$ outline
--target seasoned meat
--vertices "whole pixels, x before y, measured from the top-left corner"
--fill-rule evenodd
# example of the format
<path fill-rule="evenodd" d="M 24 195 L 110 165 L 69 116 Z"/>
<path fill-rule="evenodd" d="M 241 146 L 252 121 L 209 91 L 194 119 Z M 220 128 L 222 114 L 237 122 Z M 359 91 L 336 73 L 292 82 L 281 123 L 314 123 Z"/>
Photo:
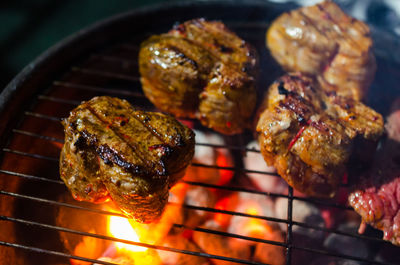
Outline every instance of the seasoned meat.
<path fill-rule="evenodd" d="M 179 117 L 199 118 L 203 125 L 225 134 L 234 134 L 242 132 L 247 125 L 249 119 L 253 112 L 256 101 L 255 78 L 258 62 L 254 49 L 227 28 L 223 23 L 216 21 L 207 21 L 203 19 L 195 19 L 176 26 L 169 33 L 153 36 L 142 43 L 139 55 L 139 67 L 143 91 L 150 101 L 160 109 Z"/>
<path fill-rule="evenodd" d="M 183 175 L 194 154 L 194 133 L 188 128 L 170 116 L 159 113 L 136 110 L 126 101 L 121 99 L 103 96 L 94 98 L 81 104 L 71 112 L 69 117 L 63 121 L 65 133 L 65 143 L 61 151 L 60 164 L 60 175 L 75 199 L 99 203 L 111 199 L 117 204 L 124 213 L 140 222 L 150 222 L 159 217 L 167 201 L 169 188 L 177 182 Z"/>
<path fill-rule="evenodd" d="M 376 63 L 372 48 L 373 44 L 368 26 L 362 22 L 347 15 L 333 1 L 325 1 L 313 6 L 305 7 L 283 14 L 274 21 L 267 31 L 266 38 L 267 45 L 273 57 L 288 71 L 298 71 L 316 76 L 321 86 L 328 91 L 335 91 L 341 95 L 349 96 L 357 100 L 362 99 L 366 94 L 368 88 L 373 79 L 376 69 Z"/>
<path fill-rule="evenodd" d="M 369 224 L 374 227 L 383 231 L 383 238 L 400 247 L 400 129 L 400 111 L 398 110 L 390 115 L 387 120 L 386 128 L 388 136 L 382 145 L 384 147 L 376 153 L 374 162 L 371 170 L 364 174 L 354 187 L 348 198 L 349 203 L 362 218 L 363 222 L 361 229 L 365 227 L 365 223 Z"/>
<path fill-rule="evenodd" d="M 279 175 L 283 177 L 289 184 L 298 190 L 311 196 L 326 197 L 332 197 L 335 193 L 337 187 L 345 170 L 345 166 L 353 149 L 352 144 L 356 137 L 372 141 L 376 141 L 383 132 L 383 121 L 382 116 L 358 101 L 331 93 L 324 92 L 314 80 L 301 74 L 289 74 L 283 76 L 271 85 L 263 103 L 263 110 L 258 121 L 257 129 L 261 151 L 267 164 L 275 166 Z"/>

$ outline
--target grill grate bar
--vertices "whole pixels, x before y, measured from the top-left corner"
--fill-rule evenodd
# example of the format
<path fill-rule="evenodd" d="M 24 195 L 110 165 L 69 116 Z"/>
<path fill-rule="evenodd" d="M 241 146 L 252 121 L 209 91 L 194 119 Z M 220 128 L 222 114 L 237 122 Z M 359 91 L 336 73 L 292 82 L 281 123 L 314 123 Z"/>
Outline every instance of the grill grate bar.
<path fill-rule="evenodd" d="M 260 263 L 226 257 L 199 252 L 183 250 L 172 248 L 131 241 L 103 235 L 75 230 L 67 228 L 51 225 L 15 218 L 4 216 L 0 216 L 0 220 L 8 221 L 28 225 L 35 226 L 48 229 L 57 231 L 70 233 L 106 240 L 144 247 L 155 249 L 162 250 L 170 251 L 179 253 L 205 257 L 206 258 L 218 259 L 228 261 L 236 262 L 246 264 L 262 264 Z M 369 264 L 374 264 L 389 265 L 391 264 L 380 262 L 372 262 L 367 259 L 341 254 L 336 254 L 328 251 L 295 246 L 296 245 L 292 245 L 291 248 L 323 255 L 365 262 Z M 275 246 L 280 242 L 273 242 Z"/>
<path fill-rule="evenodd" d="M 49 229 L 64 232 L 76 234 L 83 236 L 93 237 L 104 240 L 109 240 L 115 242 L 119 242 L 132 245 L 149 248 L 160 250 L 169 251 L 178 253 L 182 254 L 186 254 L 208 258 L 240 263 L 245 264 L 264 265 L 261 263 L 227 257 L 216 255 L 200 252 L 184 250 L 168 247 L 144 243 L 121 239 L 114 237 L 97 234 L 94 233 L 84 232 L 72 229 L 51 225 L 36 222 L 15 218 L 4 216 L 0 216 L 0 220 L 9 221 L 17 223 Z"/>
<path fill-rule="evenodd" d="M 248 170 L 244 168 L 227 167 L 214 165 L 210 165 L 198 163 L 193 163 L 190 165 L 197 167 L 214 168 L 212 169 L 224 170 L 235 171 L 253 173 L 267 174 L 274 175 L 278 175 L 275 173 L 270 173 L 262 171 Z M 57 157 L 53 157 L 41 155 L 38 154 L 25 152 L 11 149 L 7 148 L 3 148 L 3 151 L 6 152 L 17 154 L 23 156 L 31 157 L 41 159 L 59 163 L 59 158 Z"/>
<path fill-rule="evenodd" d="M 133 60 L 130 60 L 123 58 L 115 56 L 108 55 L 96 54 L 92 54 L 91 57 L 94 58 L 103 60 L 108 61 L 114 62 L 118 62 L 122 63 L 126 65 L 132 65 L 137 66 L 138 64 L 138 62 Z"/>
<path fill-rule="evenodd" d="M 145 97 L 142 93 L 119 89 L 110 88 L 106 88 L 93 86 L 79 84 L 67 82 L 59 81 L 54 81 L 52 85 L 78 89 L 91 91 L 105 93 L 110 93 L 118 95 L 133 97 L 136 97 L 145 98 Z"/>
<path fill-rule="evenodd" d="M 116 216 L 126 218 L 126 216 L 121 213 L 104 210 L 83 207 L 67 203 L 64 203 L 30 196 L 13 193 L 12 192 L 0 191 L 0 194 L 17 198 L 31 200 L 51 205 L 55 205 L 61 207 L 65 207 L 89 212 L 109 216 Z M 229 236 L 229 237 L 247 240 L 249 241 L 265 243 L 286 247 L 286 244 L 280 242 L 250 237 L 214 230 L 197 227 L 195 228 L 186 226 L 182 224 L 172 224 L 178 228 L 183 228 L 202 232 L 206 231 L 213 234 Z M 206 209 L 204 208 L 192 206 L 194 209 L 199 210 Z M 281 222 L 285 222 L 285 220 L 281 219 Z M 174 203 L 168 203 L 171 204 L 176 204 Z"/>
<path fill-rule="evenodd" d="M 200 163 L 191 163 L 192 166 L 199 167 L 209 168 L 225 170 L 241 172 L 252 173 L 256 173 L 260 174 L 269 175 L 279 176 L 277 173 L 273 172 L 267 172 L 263 171 L 251 170 L 243 168 L 229 167 L 225 167 L 221 166 L 204 164 Z"/>
<path fill-rule="evenodd" d="M 118 216 L 125 217 L 125 215 L 109 211 L 83 207 L 71 204 L 65 203 L 24 195 L 4 191 L 0 191 L 0 194 L 25 199 L 36 201 L 49 204 L 54 205 L 72 208 L 80 210 L 92 212 L 101 214 L 106 215 L 114 215 Z M 265 220 L 277 223 L 284 223 L 288 224 L 290 222 L 286 219 L 283 219 L 271 217 L 260 216 L 231 211 L 223 210 L 218 209 L 184 204 L 183 207 L 194 210 L 198 210 L 207 212 L 222 213 L 222 214 L 235 215 L 252 218 Z M 379 242 L 386 242 L 381 239 L 372 237 L 369 237 L 357 234 L 348 233 L 338 230 L 323 228 L 316 226 L 309 225 L 306 223 L 304 223 L 293 221 L 291 223 L 298 226 L 311 229 L 328 232 L 339 234 L 351 237 L 372 240 Z M 55 183 L 57 184 L 64 185 L 63 181 L 52 180 L 29 175 L 2 170 L 0 170 L 1 173 L 37 180 L 42 180 Z M 170 202 L 167 204 L 178 204 L 176 203 Z"/>
<path fill-rule="evenodd" d="M 279 176 L 275 173 L 271 173 L 262 171 L 256 171 L 245 169 L 234 168 L 228 167 L 222 167 L 213 165 L 209 165 L 196 163 L 192 163 L 192 166 L 212 168 L 221 170 L 240 171 L 247 173 L 258 173 L 268 175 L 274 175 Z M 282 197 L 289 198 L 288 196 L 280 194 L 269 193 L 265 192 L 261 192 L 253 190 L 248 190 L 241 188 L 229 187 L 225 187 L 221 186 L 202 183 L 201 185 L 221 189 L 227 189 L 235 191 L 243 192 L 247 192 L 258 193 L 262 195 L 278 197 Z M 338 208 L 346 210 L 353 210 L 351 207 L 343 205 L 337 203 L 327 202 L 320 200 L 315 200 L 301 197 L 293 196 L 293 199 L 318 204 L 325 206 Z M 44 159 L 53 162 L 59 162 L 59 158 L 51 157 L 35 154 L 13 150 L 4 147 L 3 151 L 13 153 L 19 155 L 40 159 Z M 189 184 L 200 185 L 199 183 L 193 182 L 188 182 Z"/>
<path fill-rule="evenodd" d="M 18 133 L 20 134 L 29 136 L 45 140 L 50 141 L 61 143 L 64 143 L 64 140 L 58 138 L 47 136 L 42 135 L 27 131 L 23 130 L 14 129 L 12 130 L 14 133 Z"/>
<path fill-rule="evenodd" d="M 50 182 L 52 183 L 65 185 L 64 184 L 61 180 L 56 180 L 42 177 L 31 175 L 20 173 L 0 169 L 0 173 L 16 176 L 27 179 L 38 181 Z"/>
<path fill-rule="evenodd" d="M 60 122 L 62 119 L 63 118 L 51 116 L 43 114 L 42 114 L 28 111 L 27 110 L 24 114 L 28 116 L 31 116 L 39 118 L 46 119 L 52 121 Z"/>
<path fill-rule="evenodd" d="M 213 165 L 209 165 L 197 163 L 192 163 L 192 166 L 201 167 L 212 168 L 220 170 L 238 171 L 248 173 L 256 173 L 268 175 L 280 176 L 275 173 L 261 171 L 257 171 L 241 168 L 225 167 Z M 340 208 L 346 210 L 354 210 L 350 207 L 336 203 L 329 202 L 325 202 L 321 200 L 315 200 L 301 197 L 293 196 L 293 199 L 314 203 L 330 207 Z M 52 157 L 35 154 L 4 148 L 3 151 L 13 153 L 18 155 L 30 157 L 38 159 L 44 159 L 53 162 L 59 162 L 59 158 Z M 247 190 L 242 188 L 228 187 L 223 187 L 216 185 L 212 185 L 203 183 L 202 185 L 220 189 L 226 189 L 238 191 L 257 193 L 268 196 L 283 197 L 289 198 L 285 195 L 263 192 L 259 192 L 252 190 Z M 197 182 L 193 182 L 194 185 Z"/>
<path fill-rule="evenodd" d="M 97 264 L 113 265 L 117 265 L 116 263 L 112 263 L 104 261 L 92 259 L 81 257 L 75 255 L 69 254 L 62 252 L 54 251 L 35 247 L 22 245 L 20 244 L 12 243 L 1 241 L 0 240 L 0 245 L 26 250 L 39 253 L 62 257 L 68 259 L 72 259 L 84 261 L 89 262 L 92 264 L 96 263 Z"/>
<path fill-rule="evenodd" d="M 106 77 L 124 80 L 129 81 L 137 82 L 139 81 L 139 77 L 134 77 L 129 75 L 125 75 L 117 73 L 111 72 L 102 71 L 88 68 L 76 67 L 72 67 L 72 71 L 81 73 L 85 74 L 94 75 L 102 77 Z"/>
<path fill-rule="evenodd" d="M 13 132 L 29 136 L 46 140 L 51 141 L 59 142 L 60 143 L 64 143 L 63 139 L 42 135 L 28 131 L 25 130 L 13 129 Z M 230 149 L 235 150 L 239 150 L 249 152 L 260 152 L 259 150 L 237 147 L 233 146 L 223 145 L 204 143 L 195 143 L 195 145 L 216 148 Z"/>
<path fill-rule="evenodd" d="M 33 158 L 42 159 L 54 162 L 58 162 L 59 160 L 58 158 L 46 156 L 41 155 L 37 154 L 24 152 L 7 148 L 5 148 L 1 149 L 5 152 L 11 153 L 23 156 L 31 157 Z"/>
<path fill-rule="evenodd" d="M 280 194 L 274 193 L 264 192 L 256 190 L 248 189 L 240 187 L 228 186 L 215 185 L 206 183 L 198 182 L 186 181 L 183 179 L 184 183 L 195 186 L 200 186 L 208 188 L 212 188 L 231 191 L 251 193 L 256 194 L 263 195 L 271 197 L 276 197 L 289 198 L 289 196 L 284 194 Z M 63 185 L 65 184 L 61 181 L 54 180 L 38 176 L 28 175 L 21 173 L 4 170 L 0 170 L 0 172 L 5 174 L 17 176 L 30 179 L 58 183 Z M 300 197 L 293 196 L 293 200 L 298 200 L 309 201 L 313 203 L 319 203 L 329 207 L 343 208 L 344 209 L 352 210 L 352 208 L 350 207 L 338 204 L 333 204 L 326 203 L 319 201 L 315 201 L 308 199 Z M 321 227 L 306 226 L 302 223 L 294 222 L 293 223 L 299 226 L 304 226 L 307 228 L 314 228 L 320 231 Z M 322 229 L 323 231 L 327 231 L 327 229 Z M 334 232 L 337 230 L 328 230 Z"/>
<path fill-rule="evenodd" d="M 39 95 L 38 98 L 43 100 L 47 100 L 55 102 L 68 104 L 73 105 L 78 105 L 82 102 L 79 101 L 71 100 L 62 99 L 54 97 L 52 97 L 44 95 Z"/>
<path fill-rule="evenodd" d="M 121 213 L 114 212 L 97 209 L 91 208 L 87 208 L 71 204 L 55 201 L 32 196 L 24 195 L 6 191 L 0 190 L 0 194 L 12 197 L 34 201 L 51 205 L 65 207 L 91 212 L 100 214 L 117 216 L 122 217 L 127 217 Z"/>
<path fill-rule="evenodd" d="M 263 243 L 284 247 L 288 246 L 285 243 L 276 241 L 267 240 L 259 238 L 252 237 L 236 234 L 214 230 L 197 227 L 194 228 L 179 224 L 174 224 L 174 227 L 181 228 L 189 229 L 195 231 L 213 234 L 234 238 L 250 241 L 254 242 Z"/>
<path fill-rule="evenodd" d="M 292 187 L 288 186 L 288 194 L 289 198 L 288 199 L 287 218 L 287 227 L 286 242 L 288 246 L 287 245 L 286 254 L 286 265 L 290 265 L 291 263 L 292 240 L 292 224 L 293 226 L 292 219 L 293 197 L 293 191 Z"/>

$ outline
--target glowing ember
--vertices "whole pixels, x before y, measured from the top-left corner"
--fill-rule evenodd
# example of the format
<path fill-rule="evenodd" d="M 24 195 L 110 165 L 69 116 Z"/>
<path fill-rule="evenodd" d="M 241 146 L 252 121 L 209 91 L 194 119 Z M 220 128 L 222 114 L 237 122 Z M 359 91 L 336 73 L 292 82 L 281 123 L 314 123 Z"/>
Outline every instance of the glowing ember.
<path fill-rule="evenodd" d="M 139 242 L 139 238 L 137 234 L 133 228 L 132 228 L 128 219 L 121 217 L 115 216 L 111 216 L 109 220 L 109 233 L 115 237 L 120 239 L 131 240 L 129 241 Z M 143 252 L 147 250 L 147 248 L 139 246 L 122 243 L 120 242 L 115 242 L 116 246 L 119 250 L 124 251 Z"/>

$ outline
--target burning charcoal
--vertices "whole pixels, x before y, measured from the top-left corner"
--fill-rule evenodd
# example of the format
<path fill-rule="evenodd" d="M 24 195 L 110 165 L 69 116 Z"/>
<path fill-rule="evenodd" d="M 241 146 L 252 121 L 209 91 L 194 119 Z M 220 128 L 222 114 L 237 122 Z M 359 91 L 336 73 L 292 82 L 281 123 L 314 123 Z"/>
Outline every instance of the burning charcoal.
<path fill-rule="evenodd" d="M 214 208 L 216 202 L 216 198 L 213 192 L 206 188 L 199 186 L 191 186 L 187 191 L 185 199 L 185 204 L 193 206 L 212 208 Z M 194 227 L 200 224 L 206 220 L 211 214 L 210 212 L 202 210 L 193 210 L 186 208 L 185 211 L 185 218 L 186 218 L 185 222 L 186 226 Z"/>
<path fill-rule="evenodd" d="M 285 249 L 282 247 L 270 244 L 264 243 L 257 243 L 253 257 L 253 260 L 257 262 L 265 263 L 275 265 L 281 265 L 285 264 Z M 271 233 L 266 239 L 278 242 L 283 242 L 284 240 L 281 234 L 282 233 Z"/>
<path fill-rule="evenodd" d="M 90 211 L 82 211 L 67 207 L 58 207 L 55 222 L 57 226 L 64 227 L 80 231 L 86 231 L 90 233 L 103 235 L 107 235 L 107 217 Z M 78 256 L 96 259 L 102 254 L 109 243 L 107 241 L 98 239 L 94 237 L 77 235 L 72 233 L 66 233 L 60 232 L 59 234 L 64 246 L 68 251 L 69 253 L 73 253 Z M 69 194 L 65 193 L 59 197 L 59 201 L 65 203 L 90 209 L 94 208 L 102 210 L 102 206 L 84 202 L 76 202 Z M 73 265 L 88 264 L 77 260 L 70 260 Z"/>
<path fill-rule="evenodd" d="M 234 211 L 238 202 L 239 198 L 239 194 L 235 192 L 236 193 L 232 193 L 228 196 L 222 198 L 217 201 L 215 205 L 215 209 L 222 210 Z M 226 230 L 228 226 L 232 217 L 232 215 L 223 213 L 215 213 L 213 219 L 216 222 L 222 227 Z"/>
<path fill-rule="evenodd" d="M 192 162 L 207 165 L 216 165 L 222 167 L 233 167 L 233 160 L 229 151 L 225 148 L 216 148 L 211 146 L 207 146 L 196 144 L 195 153 Z M 233 171 L 191 165 L 187 170 L 184 179 L 188 181 L 201 182 L 222 185 L 229 182 L 233 175 Z M 214 133 L 206 133 L 195 130 L 195 139 L 196 143 L 204 143 L 224 146 L 226 143 L 222 137 Z"/>
<path fill-rule="evenodd" d="M 127 265 L 145 265 L 149 264 L 156 265 L 162 265 L 161 261 L 156 251 L 155 250 L 137 246 L 119 243 L 112 243 L 98 260 L 101 261 L 111 262 L 116 264 Z M 92 265 L 99 265 L 97 262 Z M 84 264 L 87 265 L 86 261 Z"/>
<path fill-rule="evenodd" d="M 324 228 L 325 224 L 324 220 L 319 209 L 313 205 L 307 202 L 297 200 L 293 200 L 292 215 L 292 220 L 314 226 Z M 307 243 L 303 239 L 308 239 L 311 243 L 318 244 L 324 237 L 324 232 L 319 230 L 305 228 L 300 226 L 294 225 L 292 230 L 299 240 L 301 239 L 302 244 Z M 288 200 L 285 198 L 278 198 L 275 203 L 275 213 L 277 218 L 283 219 L 287 220 L 287 216 Z M 281 229 L 286 230 L 286 223 L 280 223 Z"/>
<path fill-rule="evenodd" d="M 245 245 L 236 244 L 230 240 L 231 238 L 226 236 L 214 234 L 210 232 L 205 232 L 195 231 L 193 234 L 193 239 L 196 244 L 206 253 L 216 255 L 238 259 L 249 260 L 250 258 L 250 247 Z M 222 229 L 214 220 L 210 220 L 201 227 L 212 230 L 222 231 Z M 238 264 L 232 262 L 215 259 L 211 259 L 215 265 L 219 265 Z"/>
<path fill-rule="evenodd" d="M 246 174 L 251 180 L 257 188 L 258 188 L 262 191 L 276 193 L 281 194 L 287 190 L 287 184 L 280 176 L 256 173 L 249 173 Z M 258 152 L 254 152 L 248 151 L 244 157 L 243 157 L 245 168 L 249 170 L 276 173 L 276 169 L 272 166 L 268 166 L 264 160 L 263 156 Z M 246 149 L 261 150 L 257 141 L 252 141 L 247 145 Z"/>
<path fill-rule="evenodd" d="M 106 257 L 102 257 L 97 260 L 107 262 L 123 265 L 130 265 L 135 264 L 134 260 L 128 257 L 120 257 L 114 258 Z M 93 263 L 93 265 L 101 265 L 98 263 Z"/>
<path fill-rule="evenodd" d="M 242 216 L 234 215 L 231 219 L 228 229 L 228 232 L 235 234 L 252 237 L 259 238 L 265 238 L 267 234 L 271 233 L 274 230 L 278 230 L 279 228 L 277 224 L 272 222 L 267 221 L 262 219 Z M 274 205 L 271 199 L 267 197 L 256 194 L 246 193 L 240 193 L 239 197 L 238 202 L 234 211 L 247 214 L 254 215 L 270 217 L 274 217 Z M 246 240 L 234 239 L 244 244 L 252 245 L 254 243 Z"/>
<path fill-rule="evenodd" d="M 178 183 L 170 189 L 169 196 L 169 204 L 167 204 L 159 220 L 148 224 L 143 224 L 130 219 L 130 223 L 132 227 L 138 235 L 139 239 L 143 242 L 153 244 L 164 238 L 171 230 L 174 224 L 183 224 L 183 212 L 182 205 L 187 188 L 188 185 L 184 183 Z"/>
<path fill-rule="evenodd" d="M 365 240 L 358 238 L 337 234 L 332 233 L 325 239 L 324 244 L 325 247 L 332 252 L 362 258 L 368 258 L 369 248 Z M 339 226 L 337 230 L 357 235 L 358 229 L 358 223 L 347 223 Z"/>
<path fill-rule="evenodd" d="M 163 265 L 195 265 L 193 264 L 205 265 L 209 264 L 206 258 L 194 255 L 184 254 L 179 253 L 170 251 L 156 250 L 161 260 Z M 180 235 L 172 235 L 165 238 L 161 244 L 161 246 L 168 247 L 176 249 L 197 252 L 201 252 L 201 250 L 194 244 L 185 238 Z"/>

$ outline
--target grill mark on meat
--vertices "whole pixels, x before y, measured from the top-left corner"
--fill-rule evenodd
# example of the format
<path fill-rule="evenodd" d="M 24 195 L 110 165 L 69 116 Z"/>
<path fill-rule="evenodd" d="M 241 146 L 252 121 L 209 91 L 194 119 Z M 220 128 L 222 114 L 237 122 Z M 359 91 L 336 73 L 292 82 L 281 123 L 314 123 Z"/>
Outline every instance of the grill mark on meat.
<path fill-rule="evenodd" d="M 173 27 L 173 30 L 176 30 L 180 34 L 186 37 L 186 29 L 183 24 L 179 24 L 177 21 L 176 23 Z"/>
<path fill-rule="evenodd" d="M 289 92 L 284 86 L 284 82 L 282 81 L 280 81 L 278 85 L 278 92 L 279 94 L 287 96 L 289 93 Z"/>
<path fill-rule="evenodd" d="M 159 146 L 164 146 L 164 148 L 168 148 L 177 146 L 183 146 L 184 144 L 183 138 L 181 134 L 179 134 L 175 135 L 174 142 L 172 143 L 167 141 L 169 140 L 155 128 L 148 123 L 150 120 L 148 116 L 147 116 L 143 119 L 141 119 L 139 114 L 135 114 L 132 116 L 153 134 L 157 139 L 158 139 L 163 143 L 156 145 Z"/>
<path fill-rule="evenodd" d="M 325 65 L 322 70 L 322 72 L 326 72 L 331 66 L 336 57 L 339 53 L 339 45 L 336 45 L 334 50 L 333 52 L 328 59 L 327 63 Z M 326 82 L 332 85 L 330 82 L 328 82 L 322 75 L 322 77 L 325 81 Z"/>
<path fill-rule="evenodd" d="M 326 15 L 326 19 L 327 18 L 335 24 L 340 30 L 342 34 L 342 36 L 345 36 L 347 40 L 351 41 L 357 48 L 355 49 L 361 49 L 361 48 L 357 41 L 354 40 L 347 32 L 348 31 L 343 30 L 343 29 L 335 18 L 331 16 L 329 12 L 323 7 L 323 4 L 317 4 L 318 9 Z M 347 16 L 344 17 L 347 18 Z M 350 21 L 353 22 L 353 20 Z"/>
<path fill-rule="evenodd" d="M 193 20 L 192 20 L 189 26 L 193 25 L 198 28 L 201 28 L 204 32 L 209 34 L 212 38 L 213 39 L 213 43 L 205 43 L 208 45 L 202 45 L 204 44 L 194 39 L 189 39 L 186 35 L 182 36 L 187 40 L 199 46 L 204 48 L 209 52 L 210 52 L 213 57 L 220 61 L 221 61 L 226 64 L 235 65 L 236 67 L 240 66 L 236 63 L 233 63 L 229 61 L 223 60 L 216 51 L 217 50 L 218 50 L 223 53 L 232 53 L 234 52 L 234 48 L 226 46 L 218 42 L 218 38 L 216 34 L 212 30 L 216 28 L 209 28 L 205 26 L 204 26 L 203 22 L 206 20 L 202 19 L 195 19 Z M 237 69 L 242 71 L 247 72 L 249 67 L 249 66 L 243 68 L 245 69 Z M 224 27 L 223 30 L 227 32 L 232 33 L 228 28 Z"/>
<path fill-rule="evenodd" d="M 309 114 L 311 110 L 310 111 L 310 107 L 309 107 L 303 103 L 304 100 L 305 99 L 296 94 L 295 95 L 291 94 L 284 101 L 280 101 L 279 104 L 280 107 L 287 109 L 291 111 L 302 118 L 303 119 L 309 115 L 306 114 Z"/>
<path fill-rule="evenodd" d="M 126 161 L 114 150 L 107 145 L 106 144 L 104 145 L 100 145 L 97 149 L 96 147 L 96 152 L 107 165 L 112 165 L 113 163 L 119 166 L 136 175 L 150 175 L 150 173 L 143 169 L 144 168 L 133 164 Z"/>
<path fill-rule="evenodd" d="M 314 20 L 309 17 L 300 10 L 298 10 L 299 14 L 317 31 L 320 35 L 325 36 L 325 33 L 320 30 L 316 23 L 314 23 Z M 336 45 L 335 49 L 331 55 L 330 55 L 328 60 L 327 62 L 321 70 L 324 72 L 327 70 L 332 63 L 335 58 L 339 53 L 339 45 Z M 322 11 L 320 5 L 317 4 L 318 8 Z M 338 24 L 334 21 L 333 21 L 335 24 L 336 25 L 340 28 Z M 327 12 L 325 12 L 326 14 L 330 16 L 331 15 Z"/>
<path fill-rule="evenodd" d="M 87 105 L 87 109 L 101 122 L 119 138 L 120 138 L 120 140 L 128 145 L 142 162 L 151 168 L 152 168 L 153 165 L 150 164 L 148 159 L 147 159 L 144 157 L 143 157 L 141 152 L 139 152 L 138 147 L 130 143 L 118 132 L 117 131 L 115 127 L 113 126 L 108 122 L 102 119 L 97 113 L 91 106 Z M 163 168 L 163 172 L 161 172 L 159 173 L 165 174 L 165 168 Z"/>
<path fill-rule="evenodd" d="M 182 59 L 192 65 L 196 70 L 198 69 L 198 65 L 197 62 L 196 62 L 190 58 L 182 51 L 177 47 L 172 45 L 168 45 L 167 48 L 175 52 L 177 56 L 178 57 Z"/>
<path fill-rule="evenodd" d="M 302 12 L 303 11 L 299 9 L 299 10 L 295 11 L 297 12 L 306 20 L 308 24 L 312 26 L 320 35 L 325 36 L 325 35 L 317 26 L 312 19 Z"/>

